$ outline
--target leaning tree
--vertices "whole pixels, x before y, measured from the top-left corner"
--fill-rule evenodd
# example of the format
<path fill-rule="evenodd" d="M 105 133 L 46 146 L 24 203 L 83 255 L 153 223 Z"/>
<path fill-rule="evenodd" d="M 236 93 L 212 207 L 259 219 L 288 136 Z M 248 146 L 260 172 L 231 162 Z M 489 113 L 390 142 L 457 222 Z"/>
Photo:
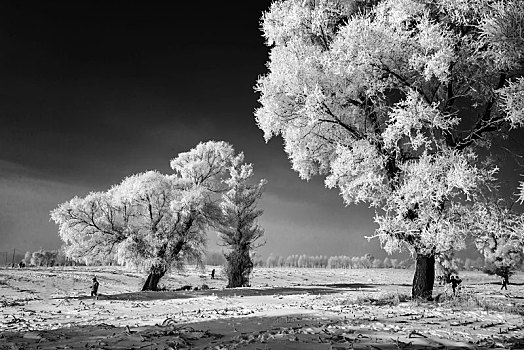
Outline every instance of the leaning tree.
<path fill-rule="evenodd" d="M 497 167 L 481 160 L 479 148 L 489 149 L 490 141 L 524 122 L 524 80 L 522 73 L 524 54 L 524 3 L 517 0 L 281 0 L 273 3 L 262 19 L 262 30 L 270 50 L 267 74 L 259 78 L 256 89 L 260 94 L 260 107 L 255 111 L 256 120 L 267 140 L 279 134 L 282 138 L 293 167 L 305 180 L 315 175 L 325 175 L 328 188 L 338 187 L 346 204 L 365 202 L 376 209 L 377 236 L 388 253 L 406 246 L 416 257 L 416 269 L 413 282 L 412 297 L 430 298 L 434 281 L 434 260 L 439 254 L 464 247 L 464 226 L 459 223 L 462 203 L 475 198 L 478 189 L 492 181 Z"/>
<path fill-rule="evenodd" d="M 257 220 L 264 212 L 258 208 L 258 203 L 263 193 L 266 180 L 261 180 L 257 183 L 249 183 L 253 174 L 252 164 L 235 164 L 230 169 L 230 178 L 226 180 L 229 190 L 222 194 L 222 201 L 220 205 L 222 210 L 222 216 L 220 224 L 217 229 L 219 233 L 220 243 L 230 250 L 225 254 L 226 262 L 226 273 L 228 277 L 228 288 L 249 286 L 249 276 L 253 268 L 251 252 L 262 244 L 260 240 L 263 235 L 263 229 L 258 225 Z"/>
<path fill-rule="evenodd" d="M 148 277 L 141 290 L 156 290 L 160 279 L 173 267 L 181 267 L 188 259 L 199 260 L 206 241 L 205 229 L 216 222 L 222 215 L 216 199 L 216 191 L 224 191 L 228 187 L 224 182 L 232 162 L 239 162 L 243 154 L 235 155 L 232 146 L 224 142 L 211 142 L 201 143 L 188 152 L 182 153 L 170 162 L 175 174 L 165 175 L 153 170 L 128 177 L 106 192 L 94 192 L 83 198 L 76 197 L 62 204 L 51 212 L 51 217 L 59 226 L 59 234 L 65 244 L 65 251 L 68 257 L 75 259 L 100 259 L 113 256 L 120 262 L 148 272 Z"/>

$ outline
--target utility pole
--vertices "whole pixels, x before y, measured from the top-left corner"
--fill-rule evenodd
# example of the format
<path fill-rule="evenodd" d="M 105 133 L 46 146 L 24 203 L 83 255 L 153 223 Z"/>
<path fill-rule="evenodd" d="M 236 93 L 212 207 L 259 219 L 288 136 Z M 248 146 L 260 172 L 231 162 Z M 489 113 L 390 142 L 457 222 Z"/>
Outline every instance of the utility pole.
<path fill-rule="evenodd" d="M 14 265 L 15 251 L 16 250 L 14 247 L 13 251 L 12 260 L 12 265 L 10 266 L 14 267 Z"/>

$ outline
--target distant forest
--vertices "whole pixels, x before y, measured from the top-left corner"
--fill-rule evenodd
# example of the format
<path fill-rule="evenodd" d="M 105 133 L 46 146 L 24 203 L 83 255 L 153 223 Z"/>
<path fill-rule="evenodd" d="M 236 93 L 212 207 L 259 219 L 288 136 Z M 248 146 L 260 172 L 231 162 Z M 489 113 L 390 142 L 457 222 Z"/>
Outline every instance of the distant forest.
<path fill-rule="evenodd" d="M 411 259 L 400 260 L 400 259 L 387 257 L 383 259 L 376 258 L 369 253 L 359 257 L 355 256 L 336 256 L 296 254 L 287 256 L 280 256 L 272 254 L 266 258 L 255 256 L 253 260 L 255 267 L 267 267 L 271 268 L 278 267 L 305 268 L 354 269 L 382 268 L 405 269 L 413 269 L 415 262 Z M 33 252 L 27 252 L 23 255 L 17 253 L 12 260 L 10 256 L 6 260 L 6 262 L 0 260 L 0 264 L 5 264 L 10 265 L 12 261 L 16 267 L 20 266 L 29 267 L 40 267 L 86 265 L 118 265 L 116 261 L 95 262 L 91 261 L 76 261 L 66 258 L 61 250 L 45 250 L 41 249 Z M 455 257 L 448 262 L 447 266 L 454 271 L 483 270 L 486 268 L 484 260 L 481 256 L 476 259 Z M 218 251 L 208 251 L 204 259 L 205 265 L 222 266 L 226 263 L 223 253 Z"/>

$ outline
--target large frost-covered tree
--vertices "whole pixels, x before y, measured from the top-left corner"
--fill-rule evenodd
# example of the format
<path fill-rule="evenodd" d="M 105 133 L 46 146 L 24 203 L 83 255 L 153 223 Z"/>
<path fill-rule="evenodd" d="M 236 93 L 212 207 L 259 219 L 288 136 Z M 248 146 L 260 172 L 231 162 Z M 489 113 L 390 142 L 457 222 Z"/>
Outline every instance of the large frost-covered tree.
<path fill-rule="evenodd" d="M 230 250 L 225 254 L 226 262 L 226 271 L 228 278 L 228 283 L 227 287 L 232 288 L 236 287 L 249 286 L 249 276 L 253 267 L 251 252 L 261 244 L 260 240 L 263 235 L 263 231 L 256 221 L 264 212 L 258 208 L 258 203 L 263 193 L 266 180 L 261 180 L 257 183 L 250 183 L 253 173 L 252 164 L 234 164 L 230 169 L 230 178 L 226 180 L 229 190 L 222 195 L 221 207 L 223 216 L 218 231 L 221 244 Z"/>
<path fill-rule="evenodd" d="M 492 181 L 497 168 L 481 160 L 479 147 L 489 148 L 492 138 L 524 123 L 524 80 L 522 73 L 524 58 L 524 2 L 515 0 L 281 0 L 273 3 L 262 19 L 262 29 L 270 50 L 267 74 L 259 78 L 256 89 L 260 94 L 260 106 L 254 113 L 267 141 L 276 134 L 282 137 L 293 168 L 304 180 L 316 175 L 325 175 L 328 188 L 338 187 L 346 204 L 365 202 L 376 209 L 377 236 L 388 253 L 406 246 L 417 258 L 412 293 L 413 297 L 431 297 L 434 280 L 434 261 L 437 254 L 464 247 L 464 226 L 457 223 L 464 200 L 474 199 L 478 188 Z"/>
<path fill-rule="evenodd" d="M 191 150 L 180 154 L 170 162 L 175 174 L 165 175 L 153 170 L 128 177 L 106 192 L 94 192 L 83 198 L 76 197 L 62 204 L 51 213 L 51 217 L 59 226 L 59 234 L 65 244 L 66 255 L 74 259 L 104 259 L 111 256 L 123 263 L 148 272 L 148 276 L 142 290 L 156 290 L 160 279 L 173 267 L 181 267 L 188 259 L 199 260 L 205 244 L 205 229 L 210 225 L 215 225 L 220 218 L 221 213 L 216 197 L 216 192 L 227 190 L 227 185 L 224 181 L 228 175 L 231 164 L 241 162 L 243 154 L 236 155 L 231 145 L 224 142 L 211 142 L 201 143 Z"/>

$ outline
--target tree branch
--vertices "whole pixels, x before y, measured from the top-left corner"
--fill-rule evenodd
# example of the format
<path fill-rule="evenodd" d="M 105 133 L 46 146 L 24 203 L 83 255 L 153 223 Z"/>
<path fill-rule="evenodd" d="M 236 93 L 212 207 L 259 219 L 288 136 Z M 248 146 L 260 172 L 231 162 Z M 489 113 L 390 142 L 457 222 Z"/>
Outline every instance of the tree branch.
<path fill-rule="evenodd" d="M 351 134 L 352 134 L 355 139 L 359 140 L 364 138 L 362 134 L 359 131 L 345 123 L 340 120 L 330 109 L 325 103 L 322 103 L 323 106 L 326 112 L 330 116 L 334 119 L 333 120 L 327 119 L 319 119 L 319 121 L 324 122 L 332 123 L 340 126 L 346 130 Z"/>
<path fill-rule="evenodd" d="M 477 140 L 481 139 L 484 133 L 495 131 L 499 129 L 499 124 L 503 122 L 504 119 L 501 117 L 492 117 L 492 110 L 495 103 L 495 96 L 492 96 L 487 103 L 486 108 L 483 115 L 465 137 L 459 140 L 455 143 L 450 145 L 456 149 L 461 150 L 467 147 Z M 497 84 L 495 90 L 502 88 L 505 82 L 507 77 L 505 73 L 501 73 Z"/>

